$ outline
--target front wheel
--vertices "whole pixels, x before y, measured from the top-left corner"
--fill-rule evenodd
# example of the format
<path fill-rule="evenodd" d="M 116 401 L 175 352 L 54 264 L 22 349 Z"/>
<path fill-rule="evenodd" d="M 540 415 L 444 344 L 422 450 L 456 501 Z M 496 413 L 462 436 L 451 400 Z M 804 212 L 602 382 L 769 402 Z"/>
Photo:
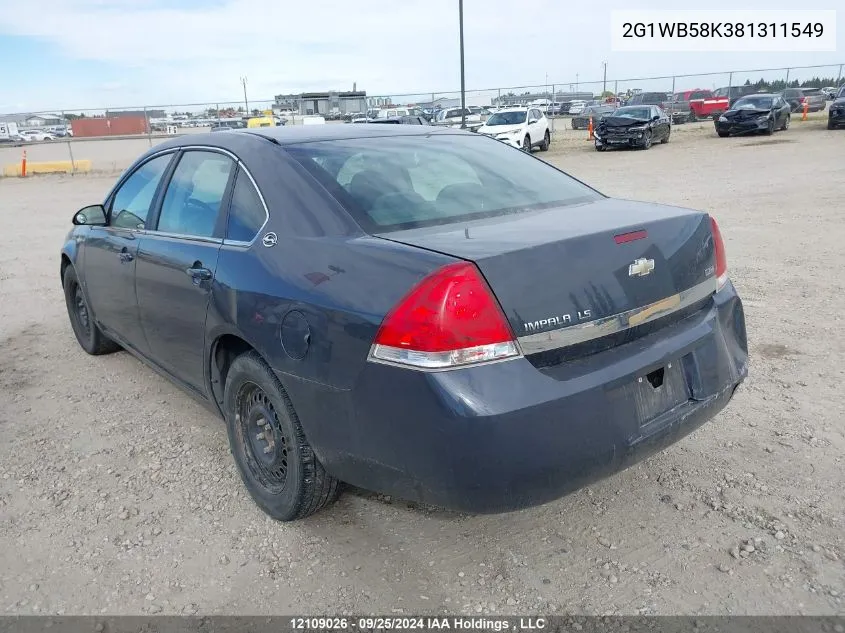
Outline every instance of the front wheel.
<path fill-rule="evenodd" d="M 770 136 L 773 134 L 775 128 L 774 125 L 774 119 L 770 119 L 767 126 L 766 130 L 764 132 L 765 135 Z"/>
<path fill-rule="evenodd" d="M 115 352 L 121 349 L 119 345 L 104 335 L 100 328 L 96 324 L 86 296 L 73 266 L 68 266 L 64 273 L 63 286 L 69 318 L 73 330 L 79 344 L 89 355 L 101 355 Z"/>
<path fill-rule="evenodd" d="M 223 410 L 227 425 L 230 448 L 244 484 L 257 505 L 272 518 L 282 521 L 289 521 L 306 517 L 334 501 L 339 493 L 339 482 L 325 471 L 308 442 L 288 396 L 274 374 L 256 352 L 248 352 L 236 358 L 227 374 L 224 396 Z"/>
<path fill-rule="evenodd" d="M 827 124 L 827 128 L 828 130 L 832 130 L 836 128 L 835 127 L 833 120 L 829 119 L 828 123 Z"/>
<path fill-rule="evenodd" d="M 526 135 L 523 140 L 523 151 L 528 152 L 526 153 L 531 153 L 531 141 L 529 135 Z"/>
<path fill-rule="evenodd" d="M 596 141 L 595 146 L 596 151 L 605 151 L 606 147 L 606 146 L 597 142 Z"/>
<path fill-rule="evenodd" d="M 547 129 L 544 135 L 544 139 L 540 146 L 540 150 L 543 151 L 548 151 L 550 144 L 550 133 Z"/>
<path fill-rule="evenodd" d="M 717 133 L 719 137 L 724 138 L 729 136 L 729 133 L 725 131 L 718 131 L 717 129 Z"/>
<path fill-rule="evenodd" d="M 652 144 L 652 130 L 646 130 L 642 143 L 642 149 L 649 149 Z"/>
<path fill-rule="evenodd" d="M 785 131 L 789 128 L 791 116 L 787 115 L 785 119 L 784 123 L 780 129 L 784 131 Z"/>
<path fill-rule="evenodd" d="M 688 121 L 691 122 L 695 122 L 697 119 L 696 115 L 694 110 L 691 109 L 689 112 Z"/>
<path fill-rule="evenodd" d="M 661 140 L 661 144 L 665 144 L 669 142 L 669 140 L 671 132 L 667 132 L 666 136 L 662 139 Z"/>

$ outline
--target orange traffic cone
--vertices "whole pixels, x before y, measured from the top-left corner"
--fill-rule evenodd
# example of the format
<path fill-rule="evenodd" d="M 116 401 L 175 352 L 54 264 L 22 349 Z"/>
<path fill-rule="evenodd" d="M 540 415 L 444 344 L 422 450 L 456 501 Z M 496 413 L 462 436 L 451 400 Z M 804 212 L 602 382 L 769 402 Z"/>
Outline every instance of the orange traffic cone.
<path fill-rule="evenodd" d="M 802 121 L 806 121 L 808 117 L 809 101 L 805 97 L 803 104 L 803 108 Z"/>
<path fill-rule="evenodd" d="M 27 159 L 26 154 L 26 150 L 23 150 L 22 158 L 21 163 L 21 177 L 26 177 L 26 165 Z"/>
<path fill-rule="evenodd" d="M 593 139 L 594 141 L 594 133 L 593 118 L 592 115 L 589 119 L 588 124 L 588 140 L 592 141 Z"/>

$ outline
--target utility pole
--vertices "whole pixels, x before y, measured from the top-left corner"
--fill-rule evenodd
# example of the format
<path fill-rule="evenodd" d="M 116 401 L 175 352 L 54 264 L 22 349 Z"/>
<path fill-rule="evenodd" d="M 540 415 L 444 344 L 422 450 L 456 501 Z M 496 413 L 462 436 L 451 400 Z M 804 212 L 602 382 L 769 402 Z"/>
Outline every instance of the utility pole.
<path fill-rule="evenodd" d="M 607 61 L 603 61 L 603 96 L 605 92 L 606 94 L 607 88 Z"/>
<path fill-rule="evenodd" d="M 579 75 L 580 74 L 576 73 L 576 78 L 575 91 L 578 92 L 579 90 Z"/>
<path fill-rule="evenodd" d="M 466 111 L 465 88 L 464 50 L 463 19 L 463 0 L 459 0 L 459 35 L 460 57 L 460 73 L 461 95 L 461 129 L 466 129 Z"/>
<path fill-rule="evenodd" d="M 247 77 L 243 76 L 239 78 L 243 86 L 244 98 L 246 114 L 247 118 L 249 115 L 249 109 L 247 97 Z"/>

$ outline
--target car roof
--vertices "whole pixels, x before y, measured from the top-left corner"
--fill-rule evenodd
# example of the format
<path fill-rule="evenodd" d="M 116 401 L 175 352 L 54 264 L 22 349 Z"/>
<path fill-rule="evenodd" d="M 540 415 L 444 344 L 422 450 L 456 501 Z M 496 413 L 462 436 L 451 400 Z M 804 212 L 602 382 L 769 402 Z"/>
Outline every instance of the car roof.
<path fill-rule="evenodd" d="M 742 99 L 743 98 L 768 97 L 773 97 L 778 96 L 772 93 L 753 93 L 751 94 L 743 95 Z"/>
<path fill-rule="evenodd" d="M 526 111 L 530 109 L 536 109 L 538 106 L 529 106 L 531 107 L 525 106 L 527 107 L 505 107 L 498 110 L 497 109 L 497 113 L 508 112 L 522 112 Z"/>
<path fill-rule="evenodd" d="M 225 149 L 234 149 L 250 141 L 268 140 L 282 146 L 301 143 L 376 137 L 407 136 L 421 136 L 435 134 L 474 134 L 471 132 L 450 128 L 441 129 L 433 126 L 411 125 L 388 125 L 371 123 L 353 124 L 326 124 L 317 125 L 302 125 L 269 127 L 246 129 L 234 129 L 225 134 L 190 134 L 177 137 L 156 146 L 161 149 L 194 145 L 203 145 L 216 146 Z"/>

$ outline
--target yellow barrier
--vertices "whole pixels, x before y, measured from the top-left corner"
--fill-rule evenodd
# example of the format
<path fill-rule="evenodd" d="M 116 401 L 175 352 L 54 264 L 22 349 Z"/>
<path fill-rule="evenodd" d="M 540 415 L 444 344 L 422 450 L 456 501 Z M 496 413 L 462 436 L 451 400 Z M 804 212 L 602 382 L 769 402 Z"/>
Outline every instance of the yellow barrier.
<path fill-rule="evenodd" d="M 79 173 L 86 173 L 92 171 L 92 162 L 89 160 L 77 160 L 72 162 L 68 160 L 64 161 L 26 162 L 26 174 Z M 3 169 L 3 176 L 8 177 L 21 176 L 21 163 L 15 163 L 13 164 L 6 164 Z"/>

